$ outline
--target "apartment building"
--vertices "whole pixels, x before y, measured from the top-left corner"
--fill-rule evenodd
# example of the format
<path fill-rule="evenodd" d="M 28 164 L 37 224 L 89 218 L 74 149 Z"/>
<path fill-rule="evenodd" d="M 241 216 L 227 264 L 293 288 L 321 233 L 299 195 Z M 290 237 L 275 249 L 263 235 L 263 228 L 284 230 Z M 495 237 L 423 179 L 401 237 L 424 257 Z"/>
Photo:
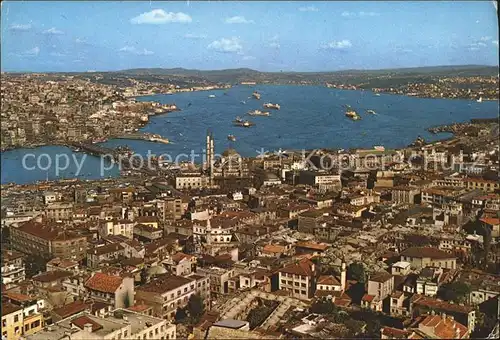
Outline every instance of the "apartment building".
<path fill-rule="evenodd" d="M 37 255 L 49 259 L 54 257 L 58 257 L 62 259 L 69 259 L 78 261 L 84 258 L 87 250 L 87 238 L 74 232 L 65 230 L 63 226 L 50 225 L 43 223 L 36 222 L 32 220 L 21 224 L 18 228 L 11 226 L 10 231 L 11 244 L 13 248 L 27 254 Z"/>
<path fill-rule="evenodd" d="M 281 269 L 278 270 L 278 281 L 279 289 L 287 291 L 295 298 L 307 300 L 313 297 L 316 286 L 316 269 L 314 263 L 307 259 L 306 259 L 296 263 L 290 264 Z"/>

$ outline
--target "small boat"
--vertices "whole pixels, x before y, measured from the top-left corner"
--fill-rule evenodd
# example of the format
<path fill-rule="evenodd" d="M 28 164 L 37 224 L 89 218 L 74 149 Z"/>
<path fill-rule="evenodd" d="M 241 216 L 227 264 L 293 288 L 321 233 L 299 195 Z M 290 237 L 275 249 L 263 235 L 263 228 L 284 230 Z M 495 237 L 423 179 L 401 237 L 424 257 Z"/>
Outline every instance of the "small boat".
<path fill-rule="evenodd" d="M 280 110 L 280 105 L 278 104 L 266 103 L 262 105 L 264 106 L 262 107 L 266 108 Z"/>
<path fill-rule="evenodd" d="M 247 120 L 242 121 L 240 118 L 240 120 L 236 120 L 232 123 L 236 126 L 243 127 L 250 127 L 256 125 L 252 122 Z"/>
<path fill-rule="evenodd" d="M 481 96 L 478 100 L 477 98 L 477 102 L 480 103 L 484 100 L 482 98 Z"/>
<path fill-rule="evenodd" d="M 252 110 L 254 111 L 249 111 L 248 114 L 252 116 L 269 116 L 270 114 L 269 112 L 265 112 L 258 110 Z"/>
<path fill-rule="evenodd" d="M 233 135 L 231 134 L 227 136 L 227 139 L 231 141 L 236 141 L 236 137 Z"/>
<path fill-rule="evenodd" d="M 261 96 L 261 94 L 256 91 L 252 93 L 253 98 L 254 98 L 258 100 L 260 100 Z"/>
<path fill-rule="evenodd" d="M 242 104 L 246 104 L 246 101 L 241 101 Z"/>
<path fill-rule="evenodd" d="M 207 97 L 211 98 L 215 98 L 216 96 L 212 94 Z"/>
<path fill-rule="evenodd" d="M 366 113 L 369 114 L 375 114 L 377 113 L 373 110 L 367 110 Z"/>
<path fill-rule="evenodd" d="M 376 93 L 375 96 L 380 96 L 380 94 L 378 93 Z"/>

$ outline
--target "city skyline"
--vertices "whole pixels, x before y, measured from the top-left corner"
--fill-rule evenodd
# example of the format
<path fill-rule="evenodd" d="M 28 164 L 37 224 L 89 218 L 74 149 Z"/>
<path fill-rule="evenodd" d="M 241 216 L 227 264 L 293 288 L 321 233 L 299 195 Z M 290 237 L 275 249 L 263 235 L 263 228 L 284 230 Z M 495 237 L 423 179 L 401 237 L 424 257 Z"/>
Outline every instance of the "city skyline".
<path fill-rule="evenodd" d="M 347 69 L 373 69 L 473 64 L 498 65 L 498 35 L 496 10 L 492 1 L 463 2 L 308 2 L 150 2 L 23 2 L 2 2 L 2 71 L 64 72 L 75 71 L 114 71 L 123 69 L 151 67 L 170 68 L 179 67 L 204 70 L 215 69 L 250 68 L 262 71 L 331 71 Z"/>

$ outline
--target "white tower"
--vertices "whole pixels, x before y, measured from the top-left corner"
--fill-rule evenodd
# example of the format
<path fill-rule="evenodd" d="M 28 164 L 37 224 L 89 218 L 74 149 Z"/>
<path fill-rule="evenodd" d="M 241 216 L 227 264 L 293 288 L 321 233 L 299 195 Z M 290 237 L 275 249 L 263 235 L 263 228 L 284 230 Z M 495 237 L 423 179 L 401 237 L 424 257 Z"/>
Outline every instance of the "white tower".
<path fill-rule="evenodd" d="M 341 265 L 341 288 L 342 292 L 344 292 L 346 288 L 346 264 L 344 259 L 343 258 Z"/>

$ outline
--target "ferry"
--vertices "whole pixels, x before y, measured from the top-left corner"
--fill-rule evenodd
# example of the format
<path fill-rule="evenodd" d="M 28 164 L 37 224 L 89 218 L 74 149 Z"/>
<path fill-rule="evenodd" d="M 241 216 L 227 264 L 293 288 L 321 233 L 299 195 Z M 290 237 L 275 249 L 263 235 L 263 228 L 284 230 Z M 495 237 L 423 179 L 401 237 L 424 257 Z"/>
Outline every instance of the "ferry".
<path fill-rule="evenodd" d="M 367 110 L 366 113 L 369 114 L 375 114 L 377 113 L 373 110 Z"/>
<path fill-rule="evenodd" d="M 252 116 L 269 116 L 270 114 L 269 112 L 265 112 L 258 110 L 252 110 L 254 111 L 249 111 L 248 114 Z"/>
<path fill-rule="evenodd" d="M 236 137 L 233 135 L 231 134 L 227 136 L 227 139 L 231 141 L 236 141 Z"/>
<path fill-rule="evenodd" d="M 360 120 L 360 116 L 348 105 L 347 104 L 345 115 L 349 118 L 355 121 L 358 120 Z"/>
<path fill-rule="evenodd" d="M 236 120 L 232 123 L 236 126 L 243 127 L 250 127 L 256 125 L 252 122 L 247 120 L 242 121 L 240 120 Z"/>
<path fill-rule="evenodd" d="M 260 100 L 261 96 L 261 94 L 255 91 L 252 95 L 253 97 L 254 98 L 258 100 Z"/>
<path fill-rule="evenodd" d="M 278 104 L 267 103 L 263 104 L 264 109 L 265 108 L 272 109 L 280 110 L 280 105 Z"/>

